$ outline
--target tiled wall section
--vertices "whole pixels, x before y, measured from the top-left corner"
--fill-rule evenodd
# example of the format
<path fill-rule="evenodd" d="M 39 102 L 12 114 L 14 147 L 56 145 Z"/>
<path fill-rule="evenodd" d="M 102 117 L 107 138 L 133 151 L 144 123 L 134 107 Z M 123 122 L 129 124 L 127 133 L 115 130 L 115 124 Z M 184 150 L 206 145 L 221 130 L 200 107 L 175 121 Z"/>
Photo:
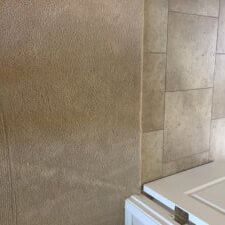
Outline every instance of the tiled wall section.
<path fill-rule="evenodd" d="M 144 132 L 149 132 L 147 131 L 154 130 L 163 129 L 164 102 L 165 84 L 165 76 L 166 58 L 165 54 L 158 54 L 144 53 L 144 59 L 143 82 L 143 100 L 145 103 L 143 106 L 143 119 L 142 128 Z M 151 109 L 154 108 L 154 110 Z"/>
<path fill-rule="evenodd" d="M 145 19 L 143 84 L 142 105 L 142 128 L 143 132 L 142 141 L 142 183 L 146 183 L 155 179 L 197 166 L 225 155 L 225 56 L 225 0 L 201 0 L 197 1 L 175 0 L 145 0 Z"/>

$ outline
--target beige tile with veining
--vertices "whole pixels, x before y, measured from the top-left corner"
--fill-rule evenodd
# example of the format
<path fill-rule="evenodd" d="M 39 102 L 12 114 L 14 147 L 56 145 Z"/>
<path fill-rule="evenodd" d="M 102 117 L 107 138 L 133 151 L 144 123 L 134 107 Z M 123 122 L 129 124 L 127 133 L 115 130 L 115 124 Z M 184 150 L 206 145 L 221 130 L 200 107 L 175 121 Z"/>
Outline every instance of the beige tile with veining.
<path fill-rule="evenodd" d="M 143 132 L 150 132 L 148 131 L 163 129 L 164 111 L 164 103 L 165 81 L 165 76 L 166 58 L 165 54 L 153 54 L 145 53 L 144 56 L 143 79 L 143 101 L 142 105 L 143 107 L 142 114 L 143 112 L 142 124 Z"/>
<path fill-rule="evenodd" d="M 215 76 L 214 87 L 213 108 L 213 118 L 220 118 L 225 117 L 225 55 L 217 55 L 216 60 Z"/>
<path fill-rule="evenodd" d="M 168 0 L 145 0 L 145 12 L 144 16 L 145 16 L 144 22 L 145 20 L 144 35 L 144 51 L 149 52 L 166 52 L 167 34 L 167 30 L 168 8 Z"/>
<path fill-rule="evenodd" d="M 220 119 L 216 120 L 213 120 L 212 123 L 211 140 L 210 153 L 210 157 L 212 160 L 217 159 L 215 160 L 221 159 L 225 159 L 225 119 Z"/>
<path fill-rule="evenodd" d="M 219 24 L 218 35 L 217 52 L 220 53 L 225 53 L 225 0 L 220 0 L 220 9 Z"/>
<path fill-rule="evenodd" d="M 197 154 L 187 157 L 172 161 L 165 163 L 163 163 L 163 176 L 167 176 L 173 174 L 198 166 L 202 165 L 208 162 L 208 152 L 203 152 L 205 153 L 201 153 Z"/>
<path fill-rule="evenodd" d="M 169 10 L 174 11 L 182 12 L 186 13 L 193 14 L 201 15 L 218 17 L 219 11 L 219 0 L 170 0 L 169 3 Z"/>
<path fill-rule="evenodd" d="M 217 32 L 217 19 L 213 18 L 175 13 L 170 13 L 169 17 L 168 40 L 167 72 L 167 91 L 184 90 L 202 88 L 213 87 L 213 78 L 215 59 L 216 44 Z"/>
<path fill-rule="evenodd" d="M 203 89 L 201 90 L 196 90 L 180 92 L 170 92 L 166 93 L 165 102 L 165 111 L 164 150 L 164 161 L 169 161 L 178 159 L 203 152 L 209 151 L 210 126 L 211 118 L 212 93 L 212 89 Z"/>
<path fill-rule="evenodd" d="M 151 132 L 143 134 L 142 141 L 142 183 L 145 183 L 158 178 L 162 176 L 162 166 L 163 146 L 163 131 L 154 131 L 156 132 Z"/>

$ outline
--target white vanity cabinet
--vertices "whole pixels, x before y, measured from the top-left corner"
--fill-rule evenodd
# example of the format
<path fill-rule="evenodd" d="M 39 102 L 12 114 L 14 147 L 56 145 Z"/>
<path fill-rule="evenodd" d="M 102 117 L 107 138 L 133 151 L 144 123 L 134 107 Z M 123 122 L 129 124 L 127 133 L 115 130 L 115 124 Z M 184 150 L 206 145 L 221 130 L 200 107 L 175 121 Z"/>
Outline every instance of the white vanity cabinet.
<path fill-rule="evenodd" d="M 173 225 L 184 224 L 209 225 L 225 225 L 225 161 L 218 161 L 201 166 L 187 171 L 164 178 L 144 185 L 142 195 L 135 195 L 126 200 L 125 209 L 125 225 L 160 225 L 169 224 Z"/>
<path fill-rule="evenodd" d="M 126 200 L 125 209 L 125 225 L 156 225 L 163 224 L 161 225 L 171 224 L 178 225 L 180 224 L 175 221 L 174 222 L 173 213 L 171 210 L 165 208 L 147 197 L 143 195 L 136 195 Z"/>

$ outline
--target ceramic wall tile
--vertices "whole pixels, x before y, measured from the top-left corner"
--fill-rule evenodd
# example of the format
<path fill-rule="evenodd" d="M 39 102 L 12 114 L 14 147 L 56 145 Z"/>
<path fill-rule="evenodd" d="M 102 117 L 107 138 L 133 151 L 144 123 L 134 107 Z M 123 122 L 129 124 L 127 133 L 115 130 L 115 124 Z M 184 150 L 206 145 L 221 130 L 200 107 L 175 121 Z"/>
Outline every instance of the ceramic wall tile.
<path fill-rule="evenodd" d="M 217 33 L 217 19 L 199 16 L 191 15 L 186 15 L 178 13 L 170 13 L 169 16 L 168 41 L 167 66 L 167 83 L 166 85 L 167 91 L 185 90 L 192 89 L 205 88 L 213 86 L 213 76 L 214 70 L 216 45 Z"/>
<path fill-rule="evenodd" d="M 163 163 L 163 176 L 167 176 L 173 174 L 201 165 L 208 162 L 208 157 L 209 153 L 208 152 L 204 152 L 204 153 L 195 154 L 188 157 L 183 158 L 165 163 Z"/>
<path fill-rule="evenodd" d="M 169 161 L 178 159 L 195 154 L 207 151 L 209 151 L 210 128 L 211 116 L 212 94 L 212 89 L 204 89 L 200 90 L 196 90 L 180 92 L 170 92 L 166 93 L 165 102 L 165 109 L 164 146 L 164 161 Z"/>
<path fill-rule="evenodd" d="M 192 14 L 202 15 L 209 16 L 218 17 L 219 11 L 219 0 L 169 0 L 169 10 L 175 11 Z"/>
<path fill-rule="evenodd" d="M 155 132 L 151 132 L 144 134 L 143 133 L 142 142 L 142 183 L 145 183 L 158 178 L 162 176 L 162 166 L 163 146 L 163 131 L 153 131 Z"/>
<path fill-rule="evenodd" d="M 214 84 L 214 88 L 213 107 L 213 117 L 214 119 L 218 118 L 222 118 L 225 117 L 225 55 L 218 54 L 216 58 L 215 78 Z"/>
<path fill-rule="evenodd" d="M 219 119 L 217 120 L 213 120 L 212 123 L 212 128 L 210 152 L 210 157 L 212 160 L 225 159 L 225 119 Z"/>
<path fill-rule="evenodd" d="M 144 19 L 145 23 L 144 30 L 144 51 L 147 52 L 166 52 L 167 34 L 167 30 L 168 8 L 168 0 L 145 0 L 145 8 Z"/>
<path fill-rule="evenodd" d="M 142 120 L 142 126 L 143 132 L 148 132 L 154 130 L 158 130 L 163 129 L 164 113 L 164 108 L 165 76 L 166 58 L 165 54 L 152 54 L 146 53 L 144 54 L 143 77 L 143 96 L 142 103 L 143 111 Z"/>
<path fill-rule="evenodd" d="M 224 39 L 225 35 L 225 0 L 220 0 L 220 9 L 219 22 L 218 35 L 217 52 L 220 53 L 225 53 L 225 37 Z"/>

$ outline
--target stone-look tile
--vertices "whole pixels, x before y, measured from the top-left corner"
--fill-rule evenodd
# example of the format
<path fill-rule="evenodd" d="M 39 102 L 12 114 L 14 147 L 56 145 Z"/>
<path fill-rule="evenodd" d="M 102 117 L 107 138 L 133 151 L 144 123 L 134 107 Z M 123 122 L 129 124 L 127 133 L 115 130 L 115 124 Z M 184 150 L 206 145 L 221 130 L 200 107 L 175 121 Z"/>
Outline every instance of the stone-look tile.
<path fill-rule="evenodd" d="M 212 93 L 212 89 L 203 89 L 199 90 L 196 90 L 180 92 L 170 92 L 166 93 L 165 102 L 166 102 L 165 111 L 164 150 L 164 161 L 169 161 L 196 154 L 207 151 L 209 151 L 210 126 L 211 118 Z"/>
<path fill-rule="evenodd" d="M 210 153 L 210 157 L 212 160 L 225 159 L 225 119 L 219 119 L 217 120 L 213 120 L 212 123 L 211 140 Z"/>
<path fill-rule="evenodd" d="M 5 225 L 10 225 L 15 224 L 15 213 L 14 215 L 15 209 L 14 200 L 13 196 L 14 196 L 12 188 L 12 181 L 10 171 L 10 161 L 8 157 L 9 155 L 7 142 L 6 137 L 6 132 L 2 114 L 0 108 L 0 224 Z"/>
<path fill-rule="evenodd" d="M 216 44 L 217 30 L 217 19 L 213 18 L 175 13 L 170 13 L 169 16 L 168 41 L 168 45 L 167 86 L 167 91 L 184 90 L 201 88 L 212 87 L 213 85 L 213 78 L 215 59 Z"/>
<path fill-rule="evenodd" d="M 153 131 L 155 132 L 151 132 L 144 134 L 143 133 L 142 142 L 142 183 L 145 183 L 153 180 L 158 178 L 162 176 L 162 167 L 163 147 L 163 131 Z"/>
<path fill-rule="evenodd" d="M 192 14 L 202 15 L 209 16 L 218 17 L 219 11 L 219 0 L 169 0 L 169 10 L 174 11 Z"/>
<path fill-rule="evenodd" d="M 208 158 L 209 153 L 207 152 L 203 152 L 205 153 L 201 153 L 197 154 L 187 157 L 172 161 L 165 163 L 163 163 L 163 176 L 167 176 L 173 174 L 195 167 L 202 165 L 208 162 L 209 161 Z"/>
<path fill-rule="evenodd" d="M 166 52 L 167 35 L 167 31 L 168 9 L 168 0 L 145 0 L 145 11 L 144 18 L 145 16 L 144 22 L 145 20 L 144 33 L 144 51 L 147 52 Z"/>
<path fill-rule="evenodd" d="M 213 107 L 213 114 L 212 116 L 214 119 L 219 118 L 225 117 L 225 55 L 217 55 L 216 60 L 215 76 L 214 87 Z"/>
<path fill-rule="evenodd" d="M 152 54 L 146 53 L 144 54 L 143 77 L 143 89 L 142 108 L 143 106 L 142 115 L 142 126 L 143 132 L 148 132 L 152 130 L 158 130 L 163 129 L 164 113 L 164 108 L 165 76 L 166 58 L 165 54 Z"/>
<path fill-rule="evenodd" d="M 139 192 L 141 179 L 140 174 L 140 82 L 141 60 L 142 56 L 143 4 L 138 0 L 115 0 L 111 1 L 99 0 L 84 0 L 25 1 L 12 0 L 0 2 L 0 27 L 6 32 L 0 32 L 0 102 L 3 106 L 8 135 L 17 203 L 17 225 L 122 225 L 124 214 L 123 208 L 125 198 L 135 193 Z M 2 184 L 0 180 L 0 190 Z"/>
<path fill-rule="evenodd" d="M 219 53 L 225 53 L 225 37 L 224 39 L 225 35 L 225 0 L 220 0 L 220 7 L 219 24 L 218 34 L 217 51 Z"/>

